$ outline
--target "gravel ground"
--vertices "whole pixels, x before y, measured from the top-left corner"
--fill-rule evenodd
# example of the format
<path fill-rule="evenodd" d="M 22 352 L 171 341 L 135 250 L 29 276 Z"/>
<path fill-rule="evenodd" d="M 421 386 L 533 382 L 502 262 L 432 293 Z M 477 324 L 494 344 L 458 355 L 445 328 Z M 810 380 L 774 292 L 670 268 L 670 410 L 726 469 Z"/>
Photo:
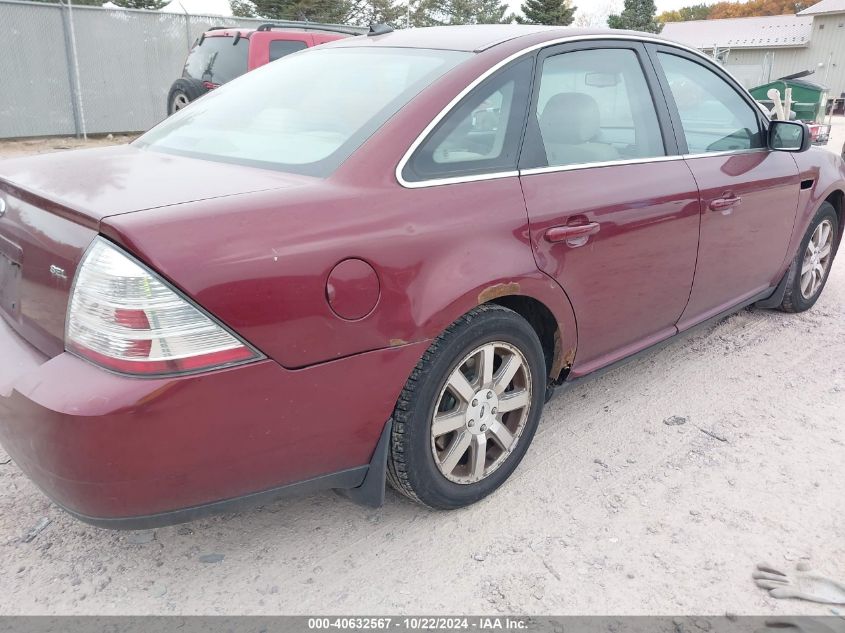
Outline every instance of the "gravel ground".
<path fill-rule="evenodd" d="M 148 532 L 113 532 L 82 525 L 57 509 L 0 452 L 0 611 L 6 614 L 235 614 L 352 613 L 757 614 L 826 614 L 829 606 L 772 599 L 750 581 L 753 565 L 762 560 L 789 570 L 803 560 L 823 572 L 845 579 L 845 266 L 839 261 L 816 308 L 799 316 L 759 310 L 745 311 L 557 396 L 548 406 L 529 454 L 514 476 L 498 493 L 471 508 L 447 513 L 425 510 L 390 492 L 381 511 L 362 509 L 329 492 L 246 512 Z M 53 148 L 76 143 L 52 140 L 0 145 L 0 154 Z M 845 139 L 845 124 L 840 119 L 829 149 L 839 152 Z M 28 541 L 27 533 L 39 525 L 44 529 Z"/>

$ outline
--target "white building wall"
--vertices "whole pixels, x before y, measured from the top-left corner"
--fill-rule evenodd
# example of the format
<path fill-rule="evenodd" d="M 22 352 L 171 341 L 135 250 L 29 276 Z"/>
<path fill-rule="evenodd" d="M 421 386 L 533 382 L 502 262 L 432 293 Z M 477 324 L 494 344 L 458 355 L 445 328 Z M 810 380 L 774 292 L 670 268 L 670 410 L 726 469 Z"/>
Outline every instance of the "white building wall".
<path fill-rule="evenodd" d="M 749 88 L 784 76 L 807 70 L 815 71 L 807 79 L 812 82 L 827 86 L 831 97 L 838 96 L 845 91 L 845 13 L 840 14 L 820 15 L 814 16 L 812 36 L 809 46 L 800 48 L 775 48 L 731 49 L 725 60 L 725 67 Z"/>

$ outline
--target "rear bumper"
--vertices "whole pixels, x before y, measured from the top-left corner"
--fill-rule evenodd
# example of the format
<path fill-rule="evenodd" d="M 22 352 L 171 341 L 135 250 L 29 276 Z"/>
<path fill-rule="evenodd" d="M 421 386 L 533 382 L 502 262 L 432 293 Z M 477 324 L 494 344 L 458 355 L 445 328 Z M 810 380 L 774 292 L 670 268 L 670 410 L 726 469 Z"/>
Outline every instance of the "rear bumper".
<path fill-rule="evenodd" d="M 136 379 L 109 373 L 65 352 L 49 360 L 33 349 L 0 318 L 0 442 L 25 473 L 54 501 L 84 521 L 112 527 L 145 527 L 188 520 L 200 515 L 272 499 L 288 492 L 359 485 L 403 385 L 427 343 L 421 343 L 362 354 L 300 370 L 290 371 L 269 360 L 210 373 L 169 379 Z"/>

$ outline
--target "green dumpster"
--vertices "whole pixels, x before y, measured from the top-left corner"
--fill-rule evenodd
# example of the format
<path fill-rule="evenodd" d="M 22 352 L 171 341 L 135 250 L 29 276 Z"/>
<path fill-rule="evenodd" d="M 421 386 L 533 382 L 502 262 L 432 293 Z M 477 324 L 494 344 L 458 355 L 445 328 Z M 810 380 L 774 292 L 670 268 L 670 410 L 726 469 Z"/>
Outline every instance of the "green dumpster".
<path fill-rule="evenodd" d="M 792 102 L 790 108 L 795 114 L 797 119 L 807 122 L 821 122 L 825 112 L 828 88 L 804 79 L 794 78 L 783 78 L 750 89 L 751 96 L 771 110 L 774 104 L 768 96 L 768 91 L 773 88 L 779 90 L 781 100 L 783 103 L 787 87 L 792 89 Z"/>

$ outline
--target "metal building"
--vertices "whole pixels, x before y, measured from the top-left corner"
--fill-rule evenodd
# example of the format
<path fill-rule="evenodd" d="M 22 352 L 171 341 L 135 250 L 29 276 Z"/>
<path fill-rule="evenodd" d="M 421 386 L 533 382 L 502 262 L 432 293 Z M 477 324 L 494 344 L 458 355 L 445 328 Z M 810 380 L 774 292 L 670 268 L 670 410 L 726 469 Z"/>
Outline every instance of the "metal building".
<path fill-rule="evenodd" d="M 790 15 L 666 23 L 661 35 L 714 55 L 748 88 L 785 76 L 804 71 L 813 71 L 808 79 L 828 87 L 830 97 L 838 97 L 845 92 L 845 0 L 822 0 L 795 15 Z"/>

